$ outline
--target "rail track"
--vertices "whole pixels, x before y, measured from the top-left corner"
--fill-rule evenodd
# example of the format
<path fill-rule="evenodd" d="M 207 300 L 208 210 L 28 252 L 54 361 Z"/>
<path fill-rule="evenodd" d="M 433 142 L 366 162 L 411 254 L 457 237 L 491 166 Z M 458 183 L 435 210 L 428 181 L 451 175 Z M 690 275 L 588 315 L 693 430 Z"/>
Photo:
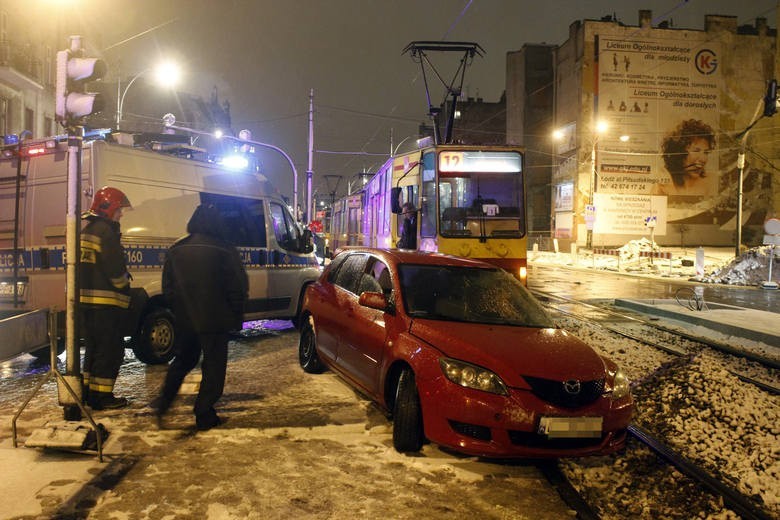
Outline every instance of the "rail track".
<path fill-rule="evenodd" d="M 565 297 L 538 290 L 530 291 L 547 306 L 556 312 L 578 320 L 587 322 L 619 335 L 650 346 L 676 356 L 691 356 L 706 347 L 720 353 L 754 363 L 767 372 L 771 372 L 780 369 L 780 361 L 748 350 L 738 348 L 707 338 L 664 326 L 651 320 L 611 309 L 605 306 Z M 774 395 L 780 394 L 780 386 L 767 381 L 768 377 L 759 379 L 737 369 L 729 369 L 731 373 L 745 382 L 756 386 Z M 591 313 L 578 312 L 565 308 L 566 305 L 583 307 Z M 628 322 L 635 327 L 645 328 L 638 331 L 615 325 Z M 673 341 L 659 341 L 659 334 L 674 337 Z M 592 316 L 593 311 L 610 319 L 594 319 Z M 684 348 L 680 346 L 680 338 L 688 342 Z"/>
<path fill-rule="evenodd" d="M 575 300 L 536 290 L 535 294 L 544 304 L 560 314 L 632 340 L 642 345 L 648 345 L 680 360 L 667 363 L 671 366 L 682 366 L 708 348 L 722 356 L 742 359 L 744 364 L 758 365 L 767 375 L 763 379 L 777 380 L 778 362 L 752 352 L 742 350 L 687 333 L 665 327 L 646 319 L 592 303 Z M 696 483 L 698 487 L 708 492 L 744 519 L 771 519 L 776 512 L 767 512 L 760 501 L 740 491 L 730 484 L 728 475 L 714 476 L 719 470 L 713 471 L 703 463 L 698 463 L 653 435 L 649 429 L 634 423 L 629 429 L 629 435 L 638 442 L 629 444 L 626 451 L 635 449 L 641 444 Z M 777 396 L 780 391 L 777 384 L 753 377 L 738 370 L 729 369 L 730 373 L 744 382 L 754 386 L 773 396 Z M 580 514 L 576 499 L 570 507 L 578 511 L 579 518 L 590 518 L 587 507 Z M 645 379 L 654 385 L 660 376 L 656 372 Z M 644 384 L 645 380 L 640 379 L 636 385 Z"/>

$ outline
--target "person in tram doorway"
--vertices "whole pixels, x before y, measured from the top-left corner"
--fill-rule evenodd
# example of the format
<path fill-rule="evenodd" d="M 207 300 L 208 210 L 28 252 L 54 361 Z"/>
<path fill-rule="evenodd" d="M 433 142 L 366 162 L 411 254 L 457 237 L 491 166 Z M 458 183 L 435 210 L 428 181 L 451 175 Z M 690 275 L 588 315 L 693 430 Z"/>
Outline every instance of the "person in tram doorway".
<path fill-rule="evenodd" d="M 81 232 L 80 243 L 81 254 L 79 263 L 80 277 L 80 300 L 85 352 L 83 374 L 84 402 L 94 410 L 115 409 L 127 406 L 128 400 L 123 397 L 116 397 L 113 393 L 115 382 L 124 358 L 124 344 L 120 324 L 130 304 L 130 276 L 127 270 L 124 250 L 120 242 L 120 221 L 124 208 L 131 208 L 131 204 L 123 192 L 113 187 L 103 187 L 95 193 L 90 210 L 82 217 L 88 222 Z"/>
<path fill-rule="evenodd" d="M 402 205 L 402 214 L 404 218 L 402 226 L 401 236 L 397 244 L 398 249 L 417 249 L 416 239 L 417 235 L 416 224 L 416 219 L 417 211 L 413 203 L 407 202 Z"/>
<path fill-rule="evenodd" d="M 176 355 L 169 368 L 160 395 L 154 404 L 159 426 L 177 394 L 185 377 L 198 363 L 202 355 L 202 379 L 194 407 L 197 429 L 208 430 L 223 423 L 213 407 L 224 391 L 228 353 L 228 331 L 241 329 L 244 307 L 248 292 L 248 280 L 238 251 L 224 239 L 225 226 L 217 209 L 209 204 L 202 204 L 196 208 L 187 226 L 187 235 L 177 241 L 169 248 L 164 266 L 162 283 L 165 298 L 171 304 L 176 320 Z"/>

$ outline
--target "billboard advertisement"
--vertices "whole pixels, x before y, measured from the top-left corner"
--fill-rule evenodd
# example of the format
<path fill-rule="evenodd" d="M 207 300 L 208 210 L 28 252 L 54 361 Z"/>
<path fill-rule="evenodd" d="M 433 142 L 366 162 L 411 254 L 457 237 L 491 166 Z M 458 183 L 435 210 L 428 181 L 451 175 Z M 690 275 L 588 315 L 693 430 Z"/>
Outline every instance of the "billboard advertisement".
<path fill-rule="evenodd" d="M 594 138 L 596 153 L 597 193 L 647 197 L 645 201 L 653 200 L 653 214 L 663 210 L 662 222 L 672 222 L 698 214 L 712 206 L 718 191 L 719 172 L 717 140 L 721 85 L 720 44 L 711 40 L 631 38 L 616 36 L 600 35 L 596 47 L 597 57 L 595 106 L 597 118 L 607 123 L 610 130 Z M 627 199 L 619 197 L 604 197 L 597 206 L 599 216 L 624 214 L 625 206 L 611 206 Z M 607 222 L 596 223 L 596 231 L 610 229 L 619 234 L 623 226 L 614 226 Z M 665 197 L 666 203 L 662 204 L 648 197 Z M 664 226 L 659 226 L 658 234 L 662 234 Z"/>

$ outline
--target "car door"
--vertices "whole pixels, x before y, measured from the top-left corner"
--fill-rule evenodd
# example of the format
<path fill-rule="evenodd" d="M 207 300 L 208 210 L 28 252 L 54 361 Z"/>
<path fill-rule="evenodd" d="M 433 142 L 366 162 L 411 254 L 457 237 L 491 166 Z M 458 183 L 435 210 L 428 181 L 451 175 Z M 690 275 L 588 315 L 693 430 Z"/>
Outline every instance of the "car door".
<path fill-rule="evenodd" d="M 318 352 L 320 356 L 331 361 L 335 360 L 337 348 L 341 317 L 337 307 L 337 295 L 339 290 L 335 284 L 338 274 L 346 259 L 347 255 L 339 255 L 331 263 L 324 277 L 316 283 L 310 286 L 307 292 L 308 301 L 307 305 L 314 318 Z"/>
<path fill-rule="evenodd" d="M 338 363 L 354 381 L 372 395 L 378 395 L 379 368 L 383 359 L 387 335 L 385 322 L 386 316 L 385 311 L 362 306 L 358 301 L 360 294 L 365 291 L 384 293 L 387 297 L 391 297 L 392 291 L 389 280 L 389 270 L 387 265 L 376 257 L 367 255 L 366 261 L 357 279 L 357 287 L 346 303 L 346 319 L 350 325 L 344 328 L 339 344 Z"/>
<path fill-rule="evenodd" d="M 317 332 L 317 343 L 319 353 L 334 362 L 338 368 L 339 364 L 338 355 L 338 348 L 345 330 L 351 326 L 349 315 L 356 302 L 355 291 L 366 261 L 366 254 L 348 254 L 333 274 L 329 276 L 324 288 L 326 292 L 323 297 L 323 303 L 317 306 L 318 311 L 315 315 L 315 324 Z M 338 256 L 336 261 L 341 261 Z"/>

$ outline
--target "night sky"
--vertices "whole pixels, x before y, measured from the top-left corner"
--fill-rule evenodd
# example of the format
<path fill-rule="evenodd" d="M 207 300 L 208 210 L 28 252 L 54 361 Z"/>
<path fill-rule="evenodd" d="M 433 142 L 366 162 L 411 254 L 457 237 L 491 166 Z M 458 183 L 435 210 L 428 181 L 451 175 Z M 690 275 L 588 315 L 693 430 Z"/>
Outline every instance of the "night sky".
<path fill-rule="evenodd" d="M 177 60 L 184 70 L 184 90 L 209 98 L 215 85 L 220 99 L 230 101 L 233 130 L 250 129 L 255 140 L 281 146 L 293 159 L 299 174 L 299 201 L 304 201 L 307 155 L 309 90 L 314 88 L 315 122 L 314 188 L 326 193 L 325 175 L 344 175 L 339 191 L 343 194 L 348 179 L 364 169 L 374 172 L 389 155 L 391 128 L 395 144 L 416 132 L 419 124 L 427 120 L 427 103 L 419 65 L 401 50 L 415 40 L 473 41 L 487 52 L 467 69 L 463 94 L 496 103 L 505 89 L 505 53 L 518 50 L 526 43 L 562 44 L 573 21 L 613 15 L 627 25 L 637 25 L 639 9 L 652 9 L 654 26 L 667 19 L 674 28 L 704 29 L 704 14 L 735 15 L 739 24 L 753 24 L 756 17 L 767 17 L 770 27 L 776 27 L 776 0 L 610 0 L 551 0 L 541 1 L 499 0 L 277 0 L 273 1 L 159 0 L 78 0 L 67 4 L 79 4 L 87 48 L 100 54 L 109 64 L 109 79 L 121 62 L 122 76 L 149 67 L 162 58 Z M 292 193 L 292 176 L 288 165 L 277 153 L 268 151 L 263 158 L 269 176 L 286 195 Z M 449 82 L 457 67 L 452 55 L 432 55 L 441 75 Z M 429 77 L 434 105 L 444 100 L 444 90 L 438 79 Z M 324 152 L 361 152 L 386 155 L 356 155 Z"/>

